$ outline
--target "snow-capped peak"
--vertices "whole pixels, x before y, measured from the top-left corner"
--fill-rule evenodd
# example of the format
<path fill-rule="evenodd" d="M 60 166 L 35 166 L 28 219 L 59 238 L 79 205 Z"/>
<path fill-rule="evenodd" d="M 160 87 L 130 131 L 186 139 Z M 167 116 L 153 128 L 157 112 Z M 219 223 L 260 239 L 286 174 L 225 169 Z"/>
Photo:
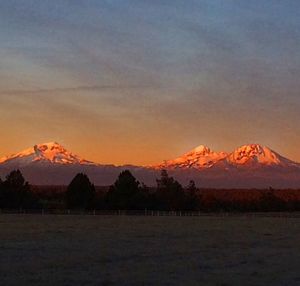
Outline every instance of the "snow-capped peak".
<path fill-rule="evenodd" d="M 182 169 L 195 168 L 200 170 L 214 167 L 223 168 L 227 170 L 231 167 L 246 167 L 250 168 L 252 167 L 257 168 L 267 166 L 296 167 L 295 166 L 299 167 L 299 164 L 283 157 L 269 148 L 258 144 L 250 144 L 239 147 L 231 153 L 211 151 L 208 147 L 201 145 L 195 148 L 189 152 L 173 160 L 168 160 L 159 165 L 155 166 L 155 168 L 178 169 Z"/>
<path fill-rule="evenodd" d="M 227 153 L 223 152 L 216 152 L 212 151 L 209 147 L 203 145 L 199 145 L 199 146 L 186 153 L 179 157 L 173 160 L 169 160 L 165 161 L 161 164 L 155 167 L 158 168 L 173 168 L 171 169 L 180 168 L 196 168 L 201 169 L 208 168 L 212 166 L 217 162 L 223 159 L 227 156 Z"/>
<path fill-rule="evenodd" d="M 269 148 L 258 144 L 250 144 L 248 145 L 244 145 L 238 148 L 228 156 L 227 161 L 232 164 L 241 165 L 252 165 L 257 163 L 264 165 L 285 165 L 288 163 L 293 163 L 293 162 L 281 156 Z"/>
<path fill-rule="evenodd" d="M 39 144 L 15 154 L 0 159 L 0 163 L 5 163 L 13 161 L 20 161 L 21 164 L 24 164 L 32 162 L 44 162 L 60 164 L 93 164 L 92 162 L 85 160 L 74 154 L 68 151 L 61 145 L 56 142 L 49 142 L 47 143 Z"/>
<path fill-rule="evenodd" d="M 202 145 L 200 145 L 198 146 L 191 151 L 190 153 L 196 153 L 200 154 L 198 153 L 207 154 L 211 152 L 211 151 L 209 147 Z"/>

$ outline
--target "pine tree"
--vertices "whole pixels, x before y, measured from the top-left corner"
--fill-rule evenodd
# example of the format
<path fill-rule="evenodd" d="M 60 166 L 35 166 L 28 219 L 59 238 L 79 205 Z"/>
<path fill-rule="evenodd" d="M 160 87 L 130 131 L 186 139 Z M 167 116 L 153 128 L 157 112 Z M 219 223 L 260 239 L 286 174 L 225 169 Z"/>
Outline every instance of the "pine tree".
<path fill-rule="evenodd" d="M 162 170 L 160 179 L 157 179 L 157 189 L 156 194 L 158 206 L 160 209 L 171 210 L 177 210 L 182 209 L 184 208 L 185 200 L 185 195 L 182 187 L 181 184 L 172 177 L 169 177 L 169 176 L 166 170 Z"/>
<path fill-rule="evenodd" d="M 200 198 L 198 194 L 197 193 L 198 190 L 194 181 L 192 180 L 191 179 L 187 187 L 186 188 L 186 209 L 191 210 L 196 210 L 199 208 L 200 202 Z"/>
<path fill-rule="evenodd" d="M 107 200 L 111 208 L 118 209 L 130 209 L 139 208 L 139 202 L 141 193 L 139 181 L 133 176 L 129 170 L 123 170 L 119 175 L 113 186 L 111 186 L 107 195 Z"/>
<path fill-rule="evenodd" d="M 26 182 L 20 170 L 15 170 L 6 176 L 6 180 L 1 184 L 1 199 L 0 206 L 10 208 L 25 208 L 36 207 L 36 203 L 33 195 L 30 191 L 30 187 L 28 182 Z"/>
<path fill-rule="evenodd" d="M 95 197 L 95 187 L 90 181 L 87 175 L 82 173 L 78 173 L 73 179 L 69 185 L 66 194 L 66 204 L 68 208 L 72 208 L 87 209 L 91 208 L 93 205 Z"/>

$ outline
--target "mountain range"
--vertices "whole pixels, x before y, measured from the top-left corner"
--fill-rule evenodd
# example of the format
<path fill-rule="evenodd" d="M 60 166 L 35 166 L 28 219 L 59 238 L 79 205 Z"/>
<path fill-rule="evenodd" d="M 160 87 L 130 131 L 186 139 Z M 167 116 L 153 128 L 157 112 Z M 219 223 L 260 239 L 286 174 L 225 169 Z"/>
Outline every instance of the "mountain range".
<path fill-rule="evenodd" d="M 79 172 L 84 172 L 88 174 L 93 182 L 98 185 L 109 185 L 113 183 L 120 171 L 126 169 L 130 169 L 139 180 L 151 186 L 155 185 L 156 179 L 159 175 L 161 169 L 167 169 L 169 173 L 183 184 L 187 184 L 189 180 L 193 179 L 199 186 L 217 188 L 264 188 L 268 187 L 281 188 L 300 188 L 300 164 L 284 157 L 267 147 L 256 144 L 244 145 L 229 153 L 223 151 L 219 152 L 213 151 L 209 147 L 201 145 L 177 158 L 170 160 L 151 166 L 135 166 L 129 165 L 119 166 L 98 164 L 84 159 L 77 155 L 72 153 L 56 142 L 48 142 L 50 143 L 39 144 L 12 155 L 4 157 L 0 159 L 0 175 L 2 178 L 9 172 L 14 169 L 20 169 L 30 183 L 34 184 L 53 185 L 63 185 L 68 184 L 74 175 Z"/>
<path fill-rule="evenodd" d="M 300 165 L 297 163 L 285 158 L 269 148 L 258 144 L 251 144 L 249 145 L 245 145 L 238 148 L 231 153 L 223 152 L 216 152 L 205 146 L 201 145 L 177 158 L 173 160 L 166 161 L 155 167 L 170 169 L 181 169 L 194 168 L 200 170 L 219 167 L 227 170 L 231 168 L 244 168 L 248 169 L 270 167 L 282 167 L 286 168 L 293 167 L 299 167 Z"/>

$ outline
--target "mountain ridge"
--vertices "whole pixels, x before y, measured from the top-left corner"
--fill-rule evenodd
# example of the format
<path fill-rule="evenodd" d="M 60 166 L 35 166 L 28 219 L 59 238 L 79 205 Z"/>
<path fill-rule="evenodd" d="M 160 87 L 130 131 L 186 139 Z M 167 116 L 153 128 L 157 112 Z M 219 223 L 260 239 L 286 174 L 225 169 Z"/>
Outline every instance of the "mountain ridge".
<path fill-rule="evenodd" d="M 200 145 L 178 157 L 174 159 L 166 160 L 159 164 L 139 167 L 145 167 L 157 169 L 168 168 L 172 169 L 179 168 L 185 169 L 194 168 L 201 170 L 202 169 L 210 168 L 220 162 L 224 162 L 228 165 L 246 166 L 250 166 L 254 164 L 260 164 L 264 166 L 270 166 L 274 165 L 281 166 L 300 166 L 300 164 L 282 156 L 268 147 L 258 144 L 247 144 L 237 148 L 231 152 L 219 151 L 214 151 L 210 148 L 204 145 Z M 15 161 L 21 165 L 37 162 L 44 162 L 49 163 L 71 165 L 69 164 L 90 165 L 100 165 L 102 164 L 86 160 L 79 156 L 69 151 L 59 143 L 54 141 L 35 145 L 14 154 L 0 158 L 0 164 L 4 164 L 10 162 Z M 130 164 L 125 164 L 128 166 L 135 166 Z"/>
<path fill-rule="evenodd" d="M 90 165 L 95 163 L 84 159 L 74 153 L 70 152 L 57 142 L 53 141 L 54 142 L 50 142 L 34 145 L 33 147 L 25 149 L 23 151 L 1 158 L 0 159 L 0 164 L 6 163 L 15 160 L 23 161 L 21 165 L 30 163 L 35 162 L 41 162 L 41 161 L 50 163 L 61 164 L 85 164 Z"/>
<path fill-rule="evenodd" d="M 300 166 L 300 164 L 284 157 L 279 154 L 268 147 L 257 144 L 248 144 L 237 148 L 230 153 L 222 151 L 218 152 L 212 151 L 208 146 L 201 145 L 186 153 L 174 159 L 164 161 L 163 163 L 153 166 L 154 168 L 159 169 L 163 168 L 168 169 L 186 169 L 193 168 L 201 170 L 217 166 L 236 167 L 264 167 L 268 166 L 295 167 Z"/>
<path fill-rule="evenodd" d="M 67 185 L 75 175 L 80 172 L 86 173 L 96 185 L 112 185 L 120 172 L 128 168 L 139 181 L 151 186 L 155 186 L 156 180 L 160 175 L 161 169 L 167 169 L 170 175 L 175 177 L 181 184 L 186 185 L 190 180 L 194 180 L 199 186 L 213 188 L 267 188 L 271 186 L 275 188 L 300 188 L 300 164 L 285 158 L 269 148 L 256 144 L 250 144 L 242 146 L 229 153 L 225 152 L 215 152 L 208 147 L 201 145 L 173 160 L 167 160 L 160 164 L 152 166 L 141 166 L 127 165 L 119 166 L 95 163 L 84 159 L 67 150 L 62 146 L 56 142 L 50 142 L 48 143 L 38 144 L 13 155 L 7 156 L 0 159 L 0 177 L 6 176 L 11 171 L 15 169 L 20 169 L 28 181 L 33 184 L 42 185 Z"/>

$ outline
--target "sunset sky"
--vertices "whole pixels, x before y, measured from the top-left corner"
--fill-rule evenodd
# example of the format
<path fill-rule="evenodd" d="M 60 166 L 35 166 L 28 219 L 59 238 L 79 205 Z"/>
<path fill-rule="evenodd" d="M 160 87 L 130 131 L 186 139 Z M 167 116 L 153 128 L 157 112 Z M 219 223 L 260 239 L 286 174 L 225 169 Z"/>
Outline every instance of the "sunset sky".
<path fill-rule="evenodd" d="M 300 162 L 300 0 L 239 0 L 180 0 L 81 0 L 1 0 L 0 5 L 0 157 L 16 152 L 38 143 L 57 141 L 73 152 L 95 162 L 121 164 L 151 164 L 175 157 L 201 144 L 207 145 L 216 150 L 231 151 L 242 144 L 257 143 L 268 146 L 290 159 Z"/>

